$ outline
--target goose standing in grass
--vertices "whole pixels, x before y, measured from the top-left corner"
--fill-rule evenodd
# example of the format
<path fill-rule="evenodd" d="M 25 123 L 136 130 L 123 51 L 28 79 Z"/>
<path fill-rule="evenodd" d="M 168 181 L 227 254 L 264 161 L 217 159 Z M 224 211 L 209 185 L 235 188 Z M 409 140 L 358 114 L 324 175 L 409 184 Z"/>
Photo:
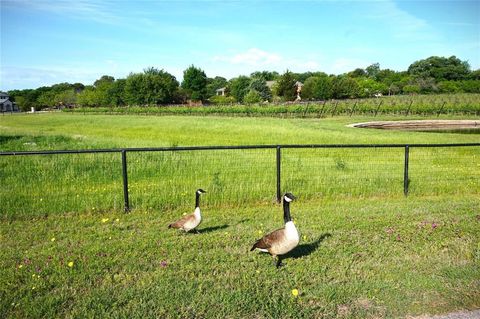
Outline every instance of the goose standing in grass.
<path fill-rule="evenodd" d="M 286 193 L 283 197 L 283 206 L 285 227 L 274 231 L 266 235 L 262 238 L 256 241 L 251 250 L 257 249 L 261 251 L 270 253 L 273 258 L 277 258 L 276 266 L 277 268 L 281 266 L 281 256 L 287 253 L 297 246 L 299 242 L 299 234 L 291 218 L 290 211 L 290 203 L 295 199 L 294 195 L 290 193 Z"/>
<path fill-rule="evenodd" d="M 196 199 L 195 208 L 194 212 L 183 217 L 177 221 L 169 225 L 168 228 L 174 228 L 184 230 L 185 232 L 189 232 L 191 230 L 195 230 L 198 234 L 198 230 L 194 229 L 201 223 L 201 214 L 199 205 L 200 201 L 200 195 L 207 192 L 202 189 L 198 189 L 196 192 Z"/>

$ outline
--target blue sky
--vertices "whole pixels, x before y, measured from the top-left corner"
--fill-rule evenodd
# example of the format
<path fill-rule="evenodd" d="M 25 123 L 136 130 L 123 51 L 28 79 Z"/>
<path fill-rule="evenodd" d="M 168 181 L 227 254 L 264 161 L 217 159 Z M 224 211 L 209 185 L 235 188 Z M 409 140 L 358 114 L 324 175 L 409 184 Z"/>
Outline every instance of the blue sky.
<path fill-rule="evenodd" d="M 91 84 L 105 74 L 124 79 L 130 72 L 139 72 L 151 66 L 168 71 L 181 81 L 183 70 L 192 64 L 203 69 L 209 77 L 222 76 L 228 79 L 242 74 L 247 75 L 256 70 L 274 70 L 282 73 L 288 69 L 295 72 L 322 71 L 331 74 L 339 74 L 378 62 L 382 68 L 389 68 L 397 71 L 406 70 L 412 62 L 434 55 L 447 57 L 453 55 L 468 61 L 473 69 L 480 69 L 480 1 L 405 1 L 401 0 L 363 1 L 120 1 L 95 0 L 57 1 L 29 0 L 1 0 L 1 29 L 0 90 L 33 88 L 62 82 Z"/>

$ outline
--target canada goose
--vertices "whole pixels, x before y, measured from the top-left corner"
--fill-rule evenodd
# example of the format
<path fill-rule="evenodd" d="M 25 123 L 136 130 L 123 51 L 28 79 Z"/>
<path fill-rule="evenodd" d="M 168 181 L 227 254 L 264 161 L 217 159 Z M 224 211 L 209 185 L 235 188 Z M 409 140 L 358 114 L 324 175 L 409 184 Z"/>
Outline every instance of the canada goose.
<path fill-rule="evenodd" d="M 201 214 L 199 205 L 200 199 L 200 195 L 207 192 L 202 189 L 198 189 L 196 192 L 196 201 L 195 208 L 194 212 L 183 217 L 177 221 L 173 223 L 169 224 L 168 228 L 175 228 L 183 230 L 188 233 L 191 230 L 196 228 L 201 222 Z M 197 229 L 196 232 L 198 233 Z"/>
<path fill-rule="evenodd" d="M 285 227 L 274 231 L 266 235 L 262 238 L 256 241 L 250 251 L 257 249 L 261 251 L 270 253 L 273 258 L 277 258 L 277 262 L 276 264 L 277 268 L 282 265 L 280 255 L 283 255 L 287 253 L 297 246 L 299 242 L 299 234 L 291 218 L 290 211 L 290 202 L 295 199 L 294 195 L 290 193 L 286 193 L 283 197 L 283 206 Z"/>

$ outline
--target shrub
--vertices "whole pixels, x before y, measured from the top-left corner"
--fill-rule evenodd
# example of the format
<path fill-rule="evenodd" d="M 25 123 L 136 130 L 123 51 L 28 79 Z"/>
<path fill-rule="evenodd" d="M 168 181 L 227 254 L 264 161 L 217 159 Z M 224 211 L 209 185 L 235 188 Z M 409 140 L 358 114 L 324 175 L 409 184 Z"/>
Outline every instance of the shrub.
<path fill-rule="evenodd" d="M 213 96 L 209 98 L 209 102 L 216 105 L 229 104 L 233 104 L 236 102 L 234 97 L 232 96 Z"/>
<path fill-rule="evenodd" d="M 253 104 L 257 103 L 262 102 L 262 97 L 259 92 L 258 92 L 255 90 L 251 90 L 245 95 L 244 99 L 244 103 L 249 104 Z"/>

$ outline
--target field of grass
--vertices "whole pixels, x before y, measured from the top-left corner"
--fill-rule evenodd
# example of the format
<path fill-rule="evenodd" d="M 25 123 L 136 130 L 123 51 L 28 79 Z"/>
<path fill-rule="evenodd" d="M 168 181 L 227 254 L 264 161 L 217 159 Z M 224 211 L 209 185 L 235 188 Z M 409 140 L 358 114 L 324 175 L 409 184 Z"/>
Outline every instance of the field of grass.
<path fill-rule="evenodd" d="M 24 221 L 5 222 L 0 224 L 2 246 L 0 262 L 0 313 L 7 317 L 98 317 L 143 318 L 147 317 L 176 318 L 320 318 L 376 318 L 441 313 L 461 309 L 478 309 L 480 305 L 480 232 L 480 201 L 478 197 L 446 196 L 411 198 L 351 198 L 305 201 L 301 195 L 292 205 L 292 215 L 301 233 L 301 243 L 283 262 L 287 265 L 277 270 L 271 257 L 266 254 L 248 251 L 254 240 L 282 223 L 281 208 L 276 205 L 255 205 L 247 203 L 241 208 L 213 208 L 203 205 L 204 220 L 198 234 L 183 234 L 166 228 L 167 224 L 182 215 L 183 210 L 147 211 L 137 210 L 129 214 L 107 212 L 58 215 Z M 294 288 L 300 293 L 297 297 L 291 295 Z"/>
<path fill-rule="evenodd" d="M 128 172 L 132 212 L 124 215 L 120 153 L 40 156 L 0 156 L 0 180 L 4 186 L 0 191 L 0 270 L 0 313 L 8 317 L 66 317 L 265 318 L 292 317 L 359 318 L 397 317 L 480 308 L 480 147 L 473 148 L 431 149 L 411 148 L 410 153 L 410 196 L 403 197 L 403 149 L 350 149 L 282 149 L 282 190 L 292 192 L 299 198 L 292 206 L 292 214 L 301 233 L 301 245 L 288 256 L 285 269 L 276 270 L 269 255 L 247 251 L 255 239 L 282 224 L 281 207 L 275 204 L 275 150 L 260 150 L 145 153 L 128 153 Z M 208 145 L 386 143 L 478 143 L 478 134 L 383 131 L 345 127 L 351 123 L 368 121 L 368 117 L 339 117 L 324 119 L 235 118 L 223 117 L 157 117 L 66 114 L 0 115 L 0 151 Z M 193 191 L 200 186 L 209 192 L 202 198 L 204 221 L 198 234 L 183 234 L 166 229 L 167 224 L 193 208 Z M 292 294 L 293 289 L 300 291 L 298 297 Z M 402 119 L 384 116 L 378 119 Z"/>

